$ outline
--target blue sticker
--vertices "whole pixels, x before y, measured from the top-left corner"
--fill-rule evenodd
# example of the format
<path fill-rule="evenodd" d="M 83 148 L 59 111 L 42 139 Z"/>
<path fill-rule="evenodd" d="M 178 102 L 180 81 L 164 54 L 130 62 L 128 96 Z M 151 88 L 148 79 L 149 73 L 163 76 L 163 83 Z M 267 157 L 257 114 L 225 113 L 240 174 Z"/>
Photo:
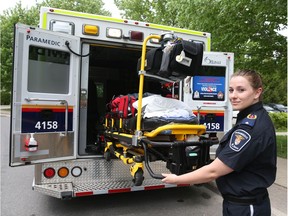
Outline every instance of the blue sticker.
<path fill-rule="evenodd" d="M 238 152 L 249 142 L 251 138 L 250 133 L 249 135 L 246 131 L 239 129 L 232 134 L 229 145 L 231 149 L 237 152 Z"/>

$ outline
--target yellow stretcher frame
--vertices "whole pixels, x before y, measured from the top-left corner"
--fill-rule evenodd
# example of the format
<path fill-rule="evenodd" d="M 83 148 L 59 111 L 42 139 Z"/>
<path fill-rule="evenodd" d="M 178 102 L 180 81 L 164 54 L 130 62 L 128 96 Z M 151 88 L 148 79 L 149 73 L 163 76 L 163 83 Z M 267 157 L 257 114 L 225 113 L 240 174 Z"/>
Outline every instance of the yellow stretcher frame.
<path fill-rule="evenodd" d="M 142 52 L 140 70 L 139 86 L 138 99 L 138 103 L 137 118 L 136 131 L 140 131 L 141 127 L 142 111 L 142 100 L 143 96 L 144 78 L 145 67 L 146 51 L 146 47 L 148 40 L 152 39 L 152 38 L 160 40 L 161 38 L 161 36 L 157 35 L 151 35 L 147 37 L 144 40 L 142 48 Z"/>
<path fill-rule="evenodd" d="M 123 161 L 124 164 L 131 164 L 130 172 L 136 182 L 135 185 L 141 185 L 143 180 L 143 160 L 139 159 L 137 156 L 144 154 L 146 166 L 149 172 L 150 169 L 145 153 L 149 145 L 147 145 L 147 140 L 155 138 L 160 135 L 173 135 L 178 143 L 182 143 L 186 140 L 188 135 L 200 136 L 206 132 L 206 126 L 204 125 L 189 124 L 173 123 L 164 125 L 157 128 L 151 131 L 141 131 L 142 111 L 142 105 L 143 93 L 145 70 L 146 49 L 146 45 L 149 40 L 153 38 L 161 40 L 161 36 L 157 35 L 150 35 L 144 39 L 142 49 L 141 64 L 139 74 L 140 78 L 139 79 L 138 106 L 137 112 L 136 129 L 135 133 L 133 134 L 124 133 L 120 131 L 111 131 L 107 133 L 110 137 L 114 139 L 115 143 L 114 142 L 115 147 L 121 149 L 121 153 L 113 149 L 113 142 L 107 142 L 104 152 L 104 156 L 107 160 L 107 154 L 111 150 L 116 157 Z M 126 157 L 126 152 L 135 150 L 136 156 L 130 157 Z M 120 118 L 119 123 L 120 129 L 122 129 L 122 118 Z M 108 129 L 108 122 L 106 118 L 105 124 Z M 131 142 L 131 145 L 122 144 L 126 142 Z M 112 128 L 115 122 L 112 117 Z M 135 176 L 140 173 L 140 176 Z M 152 171 L 150 170 L 150 176 Z M 157 178 L 162 178 L 158 176 Z M 125 139 L 125 142 L 122 141 Z"/>

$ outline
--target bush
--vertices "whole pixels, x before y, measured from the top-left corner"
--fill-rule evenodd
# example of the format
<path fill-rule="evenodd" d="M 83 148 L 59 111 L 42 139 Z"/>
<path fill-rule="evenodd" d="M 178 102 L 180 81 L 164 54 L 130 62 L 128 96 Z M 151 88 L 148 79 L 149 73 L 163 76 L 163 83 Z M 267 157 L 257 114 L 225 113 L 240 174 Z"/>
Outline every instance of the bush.
<path fill-rule="evenodd" d="M 277 156 L 283 158 L 287 158 L 287 136 L 278 136 L 276 137 L 277 141 L 276 141 L 277 143 Z"/>
<path fill-rule="evenodd" d="M 10 103 L 11 98 L 11 94 L 8 92 L 1 91 L 0 95 L 1 101 L 1 105 L 9 105 Z"/>
<path fill-rule="evenodd" d="M 281 113 L 269 113 L 270 116 L 276 129 L 276 131 L 287 131 L 287 113 L 283 112 L 279 112 Z"/>

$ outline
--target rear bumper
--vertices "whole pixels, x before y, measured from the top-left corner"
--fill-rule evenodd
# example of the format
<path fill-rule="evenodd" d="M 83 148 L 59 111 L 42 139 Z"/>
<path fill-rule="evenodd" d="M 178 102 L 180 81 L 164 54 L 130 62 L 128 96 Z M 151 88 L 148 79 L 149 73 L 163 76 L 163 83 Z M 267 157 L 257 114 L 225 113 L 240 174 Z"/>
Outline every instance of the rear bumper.
<path fill-rule="evenodd" d="M 112 160 L 108 162 L 105 160 L 84 159 L 82 160 L 75 160 L 52 163 L 47 163 L 35 166 L 35 178 L 32 186 L 33 190 L 59 199 L 70 199 L 76 197 L 90 196 L 95 195 L 120 193 L 147 190 L 152 190 L 176 187 L 189 186 L 189 184 L 177 185 L 163 184 L 161 180 L 152 178 L 144 168 L 144 176 L 145 178 L 141 186 L 135 186 L 132 180 L 132 177 L 129 170 L 130 165 L 125 165 L 121 160 Z M 55 178 L 47 179 L 41 175 L 44 169 L 48 167 L 56 168 L 67 166 L 70 171 L 74 165 L 83 168 L 83 175 L 77 178 L 74 177 L 69 174 L 67 178 L 53 177 Z M 171 172 L 166 168 L 166 163 L 159 161 L 151 163 L 151 167 L 158 173 L 167 173 Z"/>

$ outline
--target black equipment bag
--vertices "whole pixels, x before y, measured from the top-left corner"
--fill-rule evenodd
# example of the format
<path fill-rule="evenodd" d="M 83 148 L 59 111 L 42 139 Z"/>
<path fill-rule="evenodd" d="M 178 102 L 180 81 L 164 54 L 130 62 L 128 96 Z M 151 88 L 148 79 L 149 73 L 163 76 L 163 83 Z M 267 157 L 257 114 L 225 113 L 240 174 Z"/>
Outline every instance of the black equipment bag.
<path fill-rule="evenodd" d="M 161 64 L 163 51 L 162 52 L 162 47 L 157 47 L 159 48 L 153 48 L 148 51 L 147 52 L 146 54 L 145 65 L 144 69 L 148 74 L 157 75 L 158 72 L 160 68 Z M 138 71 L 141 69 L 141 58 L 139 58 L 138 61 L 137 67 Z"/>
<path fill-rule="evenodd" d="M 196 75 L 198 71 L 202 64 L 203 54 L 203 43 L 192 42 L 183 40 L 178 40 L 171 48 L 169 51 L 163 54 L 162 59 L 160 70 L 158 73 L 159 75 L 165 77 L 176 76 L 192 76 Z"/>

